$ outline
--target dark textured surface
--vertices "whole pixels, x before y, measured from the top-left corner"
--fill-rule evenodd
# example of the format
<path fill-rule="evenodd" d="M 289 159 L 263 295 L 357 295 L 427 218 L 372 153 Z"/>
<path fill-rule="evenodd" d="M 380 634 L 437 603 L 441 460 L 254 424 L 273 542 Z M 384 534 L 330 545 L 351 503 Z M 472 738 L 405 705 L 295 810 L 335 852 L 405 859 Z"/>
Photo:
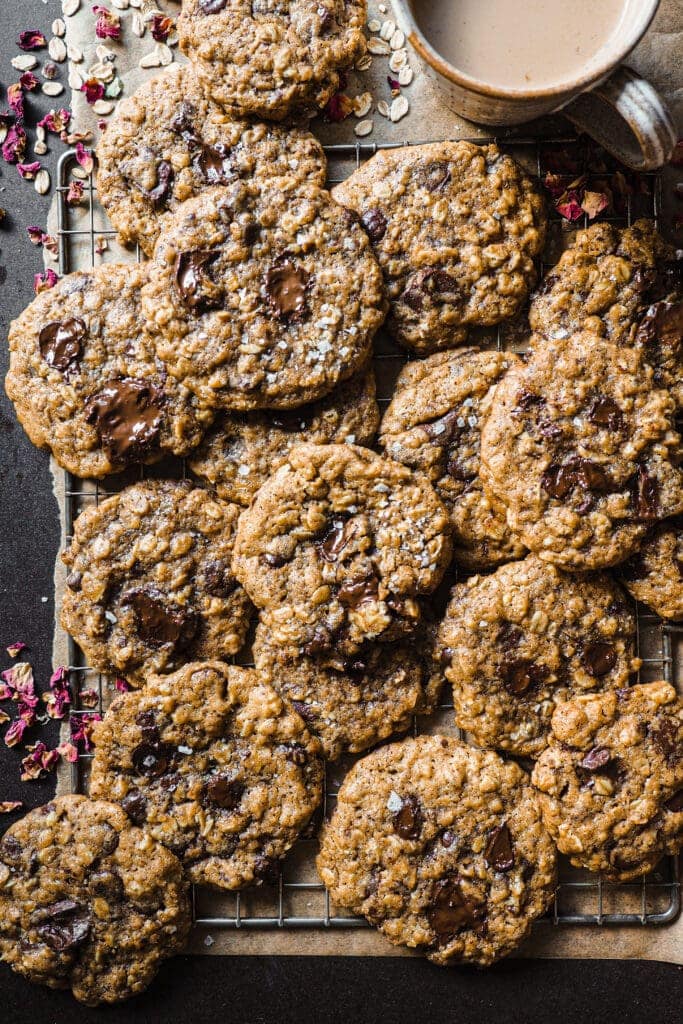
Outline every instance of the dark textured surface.
<path fill-rule="evenodd" d="M 166 964 L 149 993 L 119 1008 L 95 1011 L 78 1006 L 68 994 L 32 987 L 0 965 L 0 991 L 9 1024 L 155 1024 L 172 1020 L 176 1024 L 391 1024 L 456 1024 L 543 1024 L 557 1019 L 567 1024 L 614 1024 L 621 1021 L 648 1024 L 679 1024 L 683 973 L 671 965 L 607 961 L 510 961 L 488 971 L 442 970 L 419 960 L 392 959 L 232 958 L 189 957 Z M 59 528 L 47 456 L 34 450 L 21 431 L 3 391 L 0 400 L 0 669 L 12 663 L 4 651 L 6 644 L 19 639 L 28 642 L 37 680 L 43 686 L 49 676 L 53 617 L 53 568 L 59 545 Z M 49 203 L 4 163 L 0 165 L 0 205 L 11 212 L 0 228 L 0 355 L 3 377 L 7 361 L 6 336 L 8 323 L 31 298 L 33 273 L 41 268 L 40 253 L 26 240 L 25 225 L 45 223 Z M 50 21 L 59 14 L 59 0 L 0 0 L 0 108 L 4 109 L 6 87 L 18 77 L 8 62 L 18 52 L 14 42 L 20 30 L 37 27 L 49 34 Z M 0 741 L 0 799 L 23 799 L 26 805 L 38 805 L 51 794 L 51 782 L 19 785 L 19 752 L 7 750 Z M 56 102 L 30 98 L 29 108 L 47 110 Z M 60 144 L 42 161 L 53 171 Z M 39 733 L 51 746 L 57 733 L 54 726 Z M 610 944 L 610 932 L 604 932 L 605 945 Z"/>

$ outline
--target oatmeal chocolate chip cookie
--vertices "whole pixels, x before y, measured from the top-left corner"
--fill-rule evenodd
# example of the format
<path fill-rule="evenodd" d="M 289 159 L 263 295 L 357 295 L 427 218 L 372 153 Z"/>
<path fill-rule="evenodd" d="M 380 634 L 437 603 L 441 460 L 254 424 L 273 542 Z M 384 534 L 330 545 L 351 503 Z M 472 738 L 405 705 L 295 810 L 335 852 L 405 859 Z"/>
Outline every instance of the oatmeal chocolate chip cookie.
<path fill-rule="evenodd" d="M 335 904 L 363 915 L 393 943 L 416 948 L 440 965 L 467 961 L 486 966 L 516 949 L 529 933 L 533 921 L 544 912 L 552 898 L 556 882 L 556 853 L 542 822 L 537 801 L 526 774 L 516 764 L 444 736 L 421 736 L 375 750 L 353 767 L 343 783 L 331 821 L 324 827 L 317 866 Z"/>
<path fill-rule="evenodd" d="M 326 159 L 321 146 L 310 132 L 234 120 L 202 90 L 194 68 L 187 65 L 174 67 L 142 85 L 132 96 L 120 102 L 98 144 L 97 192 L 124 244 L 139 242 L 144 252 L 151 256 L 157 238 L 170 222 L 172 214 L 183 201 L 212 185 L 226 184 L 235 179 L 256 177 L 278 182 L 286 192 L 309 180 L 323 187 L 326 179 Z"/>
<path fill-rule="evenodd" d="M 625 594 L 608 576 L 601 574 L 585 577 L 570 576 L 533 555 L 521 561 L 503 566 L 490 576 L 472 578 L 453 587 L 450 604 L 439 631 L 438 644 L 448 680 L 452 683 L 456 722 L 479 746 L 500 748 L 520 756 L 538 757 L 547 744 L 551 718 L 557 704 L 583 692 L 627 687 L 630 673 L 637 670 L 640 663 L 634 659 L 635 619 Z"/>
<path fill-rule="evenodd" d="M 384 415 L 380 429 L 380 442 L 389 457 L 427 475 L 452 517 L 455 562 L 470 569 L 487 568 L 524 556 L 525 550 L 518 537 L 510 533 L 503 510 L 494 506 L 484 490 L 479 476 L 481 423 L 486 414 L 492 387 L 510 367 L 520 363 L 513 353 L 469 349 L 435 354 L 425 359 L 408 364 L 399 377 L 393 399 Z"/>
<path fill-rule="evenodd" d="M 356 445 L 304 445 L 292 449 L 281 467 L 265 483 L 239 521 L 232 569 L 258 608 L 265 610 L 274 626 L 288 625 L 291 639 L 309 656 L 324 656 L 333 650 L 342 657 L 357 653 L 369 639 L 389 642 L 414 631 L 422 616 L 419 598 L 437 588 L 451 557 L 448 514 L 425 477 Z"/>
<path fill-rule="evenodd" d="M 154 353 L 140 308 L 140 291 L 148 273 L 144 265 L 108 264 L 93 271 L 72 273 L 62 278 L 55 287 L 38 295 L 9 328 L 10 366 L 5 388 L 31 441 L 40 448 L 48 448 L 62 467 L 80 477 L 100 477 L 120 471 L 132 464 L 157 462 L 164 454 L 185 455 L 198 444 L 214 415 L 199 406 L 195 397 L 183 387 L 170 380 Z"/>
<path fill-rule="evenodd" d="M 106 794 L 121 805 L 132 820 L 181 859 L 191 881 L 221 889 L 235 889 L 273 879 L 278 861 L 285 855 L 321 801 L 323 772 L 319 744 L 308 732 L 302 719 L 255 672 L 217 662 L 188 664 L 171 676 L 151 678 L 144 690 L 117 697 L 93 735 L 96 749 L 91 782 L 92 794 Z"/>
<path fill-rule="evenodd" d="M 635 599 L 645 604 L 664 619 L 683 620 L 683 519 L 679 518 L 661 524 L 650 533 L 637 554 L 626 563 L 622 570 L 622 577 L 626 587 Z"/>
<path fill-rule="evenodd" d="M 528 364 L 512 368 L 496 388 L 490 413 L 482 429 L 481 470 L 485 485 L 507 509 L 508 525 L 539 558 L 580 572 L 614 565 L 633 554 L 649 524 L 683 511 L 683 473 L 680 466 L 681 439 L 674 429 L 675 404 L 668 392 L 654 388 L 653 372 L 637 351 L 585 332 L 536 348 Z"/>
<path fill-rule="evenodd" d="M 470 327 L 496 325 L 518 314 L 536 278 L 534 260 L 544 248 L 546 225 L 544 205 L 533 184 L 511 158 L 500 153 L 496 146 L 478 146 L 465 142 L 443 142 L 380 152 L 332 191 L 335 199 L 359 214 L 383 269 L 390 302 L 389 329 L 400 343 L 421 353 L 457 346 L 465 341 Z"/>
<path fill-rule="evenodd" d="M 599 223 L 577 233 L 573 246 L 565 250 L 557 265 L 551 268 L 532 299 L 529 316 L 531 328 L 543 339 L 563 338 L 580 330 L 586 330 L 606 337 L 615 342 L 630 343 L 639 315 L 652 303 L 664 298 L 675 289 L 681 272 L 675 261 L 675 251 L 658 234 L 652 221 L 641 219 L 628 228 L 620 229 L 605 223 Z"/>
<path fill-rule="evenodd" d="M 252 605 L 230 569 L 237 522 L 241 508 L 185 481 L 156 480 L 138 483 L 82 512 L 75 523 L 73 541 L 62 557 L 68 569 L 61 619 L 62 625 L 81 647 L 91 667 L 121 674 L 136 685 L 142 685 L 150 672 L 170 672 L 191 659 L 231 656 L 243 646 L 249 623 Z"/>
<path fill-rule="evenodd" d="M 374 334 L 382 323 L 385 307 L 382 276 L 364 233 L 323 189 L 303 184 L 294 197 L 285 195 L 278 184 L 255 180 L 210 189 L 181 205 L 157 244 L 148 284 L 143 291 L 143 308 L 156 335 L 156 350 L 171 374 L 197 394 L 206 405 L 241 411 L 259 408 L 293 408 L 324 396 L 366 364 Z"/>
<path fill-rule="evenodd" d="M 312 115 L 328 101 L 340 86 L 343 71 L 352 67 L 365 52 L 366 43 L 363 31 L 367 10 L 366 0 L 206 0 L 184 0 L 178 26 L 181 48 L 195 66 L 207 92 L 224 107 L 239 114 L 281 121 L 289 116 Z"/>
<path fill-rule="evenodd" d="M 221 497 L 248 506 L 259 488 L 284 460 L 291 449 L 301 443 L 353 443 L 364 446 L 372 443 L 379 423 L 374 372 L 367 369 L 340 385 L 326 398 L 294 410 L 268 411 L 224 414 L 207 434 L 204 441 L 192 455 L 189 464 L 193 472 L 210 483 Z"/>
<path fill-rule="evenodd" d="M 575 866 L 601 872 L 608 881 L 628 882 L 650 872 L 665 854 L 675 855 L 683 845 L 683 703 L 671 685 L 661 681 L 614 692 L 584 695 L 559 706 L 553 716 L 551 742 L 535 766 L 532 781 L 539 791 L 543 819 L 561 852 L 567 854 Z"/>
<path fill-rule="evenodd" d="M 354 655 L 344 658 L 330 653 L 327 658 L 316 658 L 306 654 L 289 638 L 287 624 L 273 625 L 264 613 L 257 628 L 253 648 L 256 668 L 301 715 L 313 733 L 321 739 L 326 759 L 336 760 L 347 752 L 358 753 L 394 734 L 408 729 L 414 715 L 428 715 L 435 709 L 444 679 L 432 658 L 432 648 L 429 635 L 416 645 L 403 643 L 368 645 Z"/>
<path fill-rule="evenodd" d="M 633 343 L 641 349 L 647 362 L 653 367 L 655 386 L 669 390 L 679 410 L 683 410 L 683 290 L 653 304 L 646 310 L 639 323 Z"/>
<path fill-rule="evenodd" d="M 143 991 L 150 984 L 163 960 L 182 951 L 191 923 L 190 900 L 181 865 L 174 855 L 131 823 L 118 805 L 69 794 L 36 809 L 11 826 L 0 841 L 0 957 L 15 971 L 35 983 L 58 989 L 71 988 L 76 999 L 89 1006 L 118 1002 Z"/>

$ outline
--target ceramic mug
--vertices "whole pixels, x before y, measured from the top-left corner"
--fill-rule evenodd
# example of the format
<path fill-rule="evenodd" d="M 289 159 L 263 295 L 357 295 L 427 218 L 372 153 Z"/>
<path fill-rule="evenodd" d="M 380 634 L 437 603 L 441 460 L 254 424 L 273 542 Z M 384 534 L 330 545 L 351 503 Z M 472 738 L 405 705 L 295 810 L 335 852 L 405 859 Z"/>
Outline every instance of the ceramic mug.
<path fill-rule="evenodd" d="M 439 55 L 420 30 L 417 14 L 421 5 L 431 0 L 396 0 L 395 7 L 409 42 L 424 62 L 426 72 L 435 82 L 450 109 L 463 117 L 476 123 L 499 126 L 518 125 L 560 110 L 578 129 L 587 133 L 626 165 L 638 170 L 650 170 L 660 167 L 670 159 L 677 140 L 676 130 L 669 110 L 652 85 L 621 63 L 643 37 L 656 13 L 660 0 L 627 0 L 622 33 L 610 43 L 606 56 L 588 72 L 561 86 L 532 89 L 506 89 L 494 86 L 463 73 Z"/>

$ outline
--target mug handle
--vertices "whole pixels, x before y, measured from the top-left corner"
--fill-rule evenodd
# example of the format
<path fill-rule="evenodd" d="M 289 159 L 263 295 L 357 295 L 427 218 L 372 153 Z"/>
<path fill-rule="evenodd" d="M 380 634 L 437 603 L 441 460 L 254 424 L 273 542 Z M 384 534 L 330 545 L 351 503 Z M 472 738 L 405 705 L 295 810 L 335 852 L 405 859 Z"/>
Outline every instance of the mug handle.
<path fill-rule="evenodd" d="M 677 142 L 677 134 L 670 111 L 652 85 L 623 64 L 606 81 L 572 101 L 562 112 L 578 129 L 588 134 L 621 162 L 637 171 L 650 171 L 661 167 L 670 160 Z"/>

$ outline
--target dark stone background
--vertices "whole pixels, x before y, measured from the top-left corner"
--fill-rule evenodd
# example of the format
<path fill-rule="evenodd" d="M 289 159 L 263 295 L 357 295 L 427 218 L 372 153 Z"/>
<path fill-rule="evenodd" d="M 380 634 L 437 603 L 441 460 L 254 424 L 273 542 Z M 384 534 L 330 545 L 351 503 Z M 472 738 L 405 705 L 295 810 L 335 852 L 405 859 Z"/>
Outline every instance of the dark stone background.
<path fill-rule="evenodd" d="M 508 961 L 486 972 L 464 969 L 442 970 L 418 959 L 252 958 L 183 957 L 166 965 L 148 993 L 118 1008 L 95 1010 L 78 1007 L 69 994 L 32 987 L 0 964 L 0 991 L 8 1024 L 85 1024 L 92 1021 L 125 1024 L 176 1021 L 180 1024 L 306 1024 L 311 1021 L 327 1024 L 412 1024 L 416 1021 L 506 1024 L 545 1024 L 556 1019 L 565 1024 L 613 1024 L 624 1021 L 646 1024 L 677 1024 L 681 1019 L 682 974 L 679 968 L 664 964 L 606 961 Z M 25 437 L 2 390 L 0 402 L 0 669 L 11 663 L 3 648 L 17 639 L 28 643 L 37 681 L 44 685 L 49 675 L 54 611 L 52 588 L 53 568 L 61 539 L 47 456 L 35 450 Z M 4 378 L 7 360 L 6 327 L 32 297 L 33 272 L 42 269 L 40 254 L 27 240 L 26 225 L 45 224 L 49 203 L 18 177 L 15 167 L 0 165 L 0 205 L 9 212 L 0 229 L 0 369 Z M 48 36 L 52 19 L 60 14 L 59 0 L 0 0 L 0 106 L 6 106 L 5 88 L 19 77 L 8 62 L 17 52 L 16 39 L 20 30 L 39 27 Z M 51 794 L 52 782 L 18 784 L 20 753 L 0 746 L 0 800 L 21 799 L 30 807 L 44 802 Z M 27 103 L 33 118 L 61 102 L 31 95 Z M 60 149 L 58 142 L 43 162 L 54 173 Z M 50 746 L 57 736 L 54 726 L 39 733 Z"/>

